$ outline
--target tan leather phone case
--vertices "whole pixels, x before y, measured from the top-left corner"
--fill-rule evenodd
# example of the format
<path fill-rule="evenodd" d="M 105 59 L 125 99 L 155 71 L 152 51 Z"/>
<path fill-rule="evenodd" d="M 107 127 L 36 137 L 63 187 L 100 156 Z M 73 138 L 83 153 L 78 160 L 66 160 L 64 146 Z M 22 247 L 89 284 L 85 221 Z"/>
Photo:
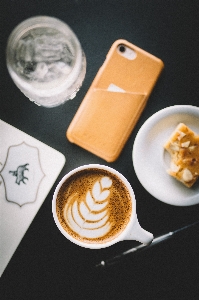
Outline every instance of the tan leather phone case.
<path fill-rule="evenodd" d="M 152 55 L 132 44 L 124 40 L 117 40 L 111 47 L 104 63 L 98 72 L 69 127 L 67 131 L 67 137 L 69 141 L 76 144 L 102 158 L 109 162 L 113 162 L 117 159 L 141 114 L 147 102 L 149 96 L 163 68 L 163 62 L 158 58 Z"/>

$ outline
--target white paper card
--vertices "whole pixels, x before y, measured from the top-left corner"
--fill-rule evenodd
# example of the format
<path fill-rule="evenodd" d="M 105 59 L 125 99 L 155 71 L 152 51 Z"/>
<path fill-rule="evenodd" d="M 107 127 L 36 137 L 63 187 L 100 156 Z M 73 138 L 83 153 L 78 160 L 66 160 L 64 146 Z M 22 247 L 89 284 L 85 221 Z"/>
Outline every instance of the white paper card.
<path fill-rule="evenodd" d="M 108 86 L 108 89 L 106 90 L 113 92 L 117 92 L 126 93 L 124 92 L 126 91 L 112 83 Z"/>
<path fill-rule="evenodd" d="M 65 156 L 56 150 L 39 141 L 25 133 L 21 131 L 1 120 L 0 121 L 0 277 L 28 228 L 42 204 L 59 174 L 65 163 Z"/>

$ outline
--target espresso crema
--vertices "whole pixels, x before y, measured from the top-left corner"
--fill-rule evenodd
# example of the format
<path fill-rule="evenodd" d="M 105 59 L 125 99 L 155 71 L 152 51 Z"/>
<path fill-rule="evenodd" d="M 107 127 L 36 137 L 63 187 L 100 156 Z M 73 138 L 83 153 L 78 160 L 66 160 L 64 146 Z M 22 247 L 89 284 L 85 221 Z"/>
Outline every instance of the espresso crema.
<path fill-rule="evenodd" d="M 74 238 L 87 243 L 104 243 L 113 239 L 119 235 L 126 227 L 130 219 L 132 211 L 132 204 L 131 197 L 127 188 L 118 176 L 106 170 L 94 168 L 79 171 L 68 178 L 62 185 L 58 193 L 56 201 L 56 211 L 58 219 L 64 230 Z"/>

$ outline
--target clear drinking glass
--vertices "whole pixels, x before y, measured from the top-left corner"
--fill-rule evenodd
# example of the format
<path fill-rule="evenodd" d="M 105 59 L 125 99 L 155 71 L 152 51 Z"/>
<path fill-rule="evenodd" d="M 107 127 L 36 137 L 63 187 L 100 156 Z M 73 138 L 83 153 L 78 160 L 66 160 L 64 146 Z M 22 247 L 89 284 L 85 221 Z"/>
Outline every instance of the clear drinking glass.
<path fill-rule="evenodd" d="M 86 58 L 79 41 L 74 33 L 67 24 L 53 17 L 43 16 L 37 16 L 26 20 L 19 24 L 11 33 L 8 40 L 6 52 L 8 70 L 13 80 L 20 90 L 32 101 L 39 105 L 47 107 L 53 107 L 61 104 L 70 99 L 73 99 L 81 86 L 85 76 L 86 70 Z"/>

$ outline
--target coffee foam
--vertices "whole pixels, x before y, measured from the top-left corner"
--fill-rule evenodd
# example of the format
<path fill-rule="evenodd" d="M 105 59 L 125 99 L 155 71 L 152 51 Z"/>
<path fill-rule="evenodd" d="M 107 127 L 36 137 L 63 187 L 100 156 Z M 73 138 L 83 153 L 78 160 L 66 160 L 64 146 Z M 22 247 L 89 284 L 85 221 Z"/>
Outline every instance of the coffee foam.
<path fill-rule="evenodd" d="M 129 222 L 132 210 L 132 204 L 130 195 L 127 188 L 119 178 L 108 171 L 96 169 L 88 169 L 77 172 L 63 183 L 57 197 L 56 204 L 56 209 L 58 218 L 63 228 L 72 236 L 77 239 L 91 243 L 96 242 L 101 243 L 106 242 L 114 238 L 121 233 Z"/>

